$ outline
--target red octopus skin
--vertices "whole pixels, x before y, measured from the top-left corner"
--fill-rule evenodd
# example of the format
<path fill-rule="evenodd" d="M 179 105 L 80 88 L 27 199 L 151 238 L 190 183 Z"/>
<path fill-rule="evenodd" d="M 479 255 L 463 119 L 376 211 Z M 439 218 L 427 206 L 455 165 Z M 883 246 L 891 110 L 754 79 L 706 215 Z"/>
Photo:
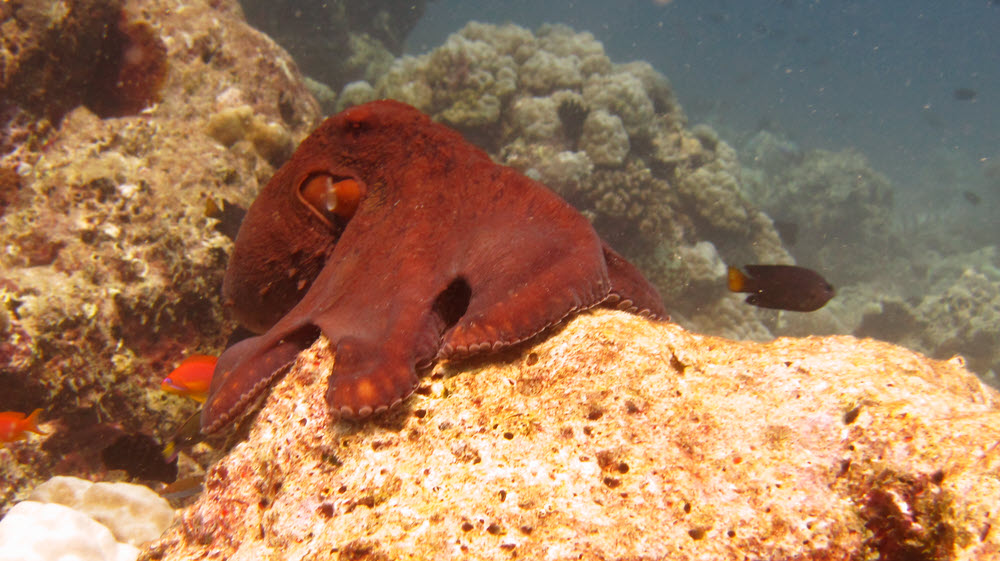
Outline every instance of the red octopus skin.
<path fill-rule="evenodd" d="M 495 164 L 486 153 L 416 109 L 399 102 L 384 100 L 355 106 L 326 120 L 275 174 L 251 206 L 238 234 L 224 281 L 223 300 L 238 321 L 261 335 L 237 343 L 221 355 L 201 420 L 202 433 L 213 433 L 235 420 L 303 350 L 323 332 L 335 349 L 335 362 L 329 376 L 326 399 L 334 416 L 362 418 L 401 403 L 418 383 L 417 370 L 436 361 L 492 351 L 524 341 L 577 312 L 602 304 L 657 318 L 667 317 L 656 289 L 635 268 L 600 239 L 585 217 L 545 186 L 508 167 Z M 299 194 L 303 184 L 318 177 L 358 188 L 362 196 L 351 216 L 324 215 Z"/>

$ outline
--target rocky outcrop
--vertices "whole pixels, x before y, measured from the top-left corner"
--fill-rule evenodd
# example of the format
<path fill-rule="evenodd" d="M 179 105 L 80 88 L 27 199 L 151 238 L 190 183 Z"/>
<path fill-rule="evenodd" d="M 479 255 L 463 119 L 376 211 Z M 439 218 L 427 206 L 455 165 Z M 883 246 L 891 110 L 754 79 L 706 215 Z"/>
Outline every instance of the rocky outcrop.
<path fill-rule="evenodd" d="M 183 513 L 181 521 L 141 556 L 147 559 L 263 558 L 436 559 L 859 559 L 986 559 L 1000 554 L 997 508 L 1000 497 L 1000 396 L 965 370 L 959 357 L 941 363 L 889 344 L 846 337 L 779 339 L 768 344 L 742 343 L 692 334 L 673 324 L 652 322 L 620 312 L 597 311 L 580 315 L 547 339 L 486 361 L 438 365 L 402 407 L 370 422 L 333 422 L 322 399 L 333 356 L 323 339 L 298 358 L 290 373 L 275 385 L 245 440 L 208 472 L 203 496 Z"/>
<path fill-rule="evenodd" d="M 38 88 L 0 96 L 0 246 L 0 411 L 43 409 L 48 433 L 0 449 L 0 513 L 37 483 L 59 473 L 99 479 L 107 478 L 100 452 L 125 431 L 166 438 L 192 406 L 159 390 L 159 382 L 181 358 L 194 352 L 212 352 L 223 345 L 230 327 L 223 318 L 217 295 L 231 241 L 218 230 L 219 220 L 205 214 L 209 200 L 246 206 L 293 147 L 319 121 L 319 111 L 288 55 L 269 39 L 246 24 L 235 1 L 156 0 L 113 3 L 112 15 L 88 7 L 92 2 L 33 1 L 0 3 L 0 68 L 19 72 L 14 80 L 38 78 Z M 127 114 L 108 115 L 72 95 L 78 81 L 91 82 L 101 77 L 101 64 L 74 63 L 91 74 L 64 76 L 61 66 L 76 60 L 44 48 L 54 41 L 62 49 L 84 48 L 97 28 L 140 34 L 153 44 L 148 50 L 131 43 L 130 60 L 154 52 L 166 55 L 165 75 L 157 79 L 156 101 Z M 137 69 L 119 65 L 115 77 Z M 41 49 L 47 56 L 29 57 Z"/>

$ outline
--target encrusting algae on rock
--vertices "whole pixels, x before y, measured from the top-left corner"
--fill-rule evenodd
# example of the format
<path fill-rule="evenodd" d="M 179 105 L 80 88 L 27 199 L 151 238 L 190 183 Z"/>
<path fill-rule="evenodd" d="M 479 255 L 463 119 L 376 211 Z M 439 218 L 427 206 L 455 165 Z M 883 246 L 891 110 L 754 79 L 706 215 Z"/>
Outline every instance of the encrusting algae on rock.
<path fill-rule="evenodd" d="M 0 447 L 0 513 L 4 512 L 36 484 L 58 473 L 97 479 L 135 474 L 143 463 L 126 454 L 125 471 L 112 475 L 102 452 L 127 435 L 163 442 L 194 406 L 161 391 L 160 380 L 183 355 L 221 349 L 231 328 L 223 316 L 217 293 L 231 241 L 217 231 L 218 219 L 204 215 L 208 198 L 244 206 L 273 171 L 270 160 L 280 158 L 319 121 L 319 110 L 286 52 L 245 23 L 237 1 L 144 0 L 124 2 L 0 2 L 0 58 L 13 64 L 0 80 L 0 286 L 0 375 L 4 410 L 26 412 L 42 407 L 49 434 Z M 115 105 L 102 110 L 80 98 L 90 85 L 113 86 L 139 67 L 102 68 L 101 37 L 115 35 L 115 29 L 151 43 L 136 51 L 125 42 L 129 61 L 166 50 L 166 74 L 151 81 L 156 100 L 121 94 L 141 106 Z M 210 135 L 213 117 L 249 107 L 248 128 L 228 145 Z"/>
<path fill-rule="evenodd" d="M 167 534 L 143 553 L 145 559 L 315 558 L 394 559 L 733 559 L 986 559 L 1000 554 L 996 504 L 1000 504 L 1000 397 L 963 368 L 961 358 L 941 363 L 889 344 L 846 337 L 779 339 L 769 344 L 745 343 L 692 334 L 675 325 L 651 322 L 620 312 L 599 310 L 578 315 L 545 341 L 509 351 L 498 360 L 439 364 L 400 409 L 366 423 L 331 422 L 323 396 L 332 353 L 323 338 L 303 354 L 266 400 L 245 441 L 208 472 L 203 495 Z"/>

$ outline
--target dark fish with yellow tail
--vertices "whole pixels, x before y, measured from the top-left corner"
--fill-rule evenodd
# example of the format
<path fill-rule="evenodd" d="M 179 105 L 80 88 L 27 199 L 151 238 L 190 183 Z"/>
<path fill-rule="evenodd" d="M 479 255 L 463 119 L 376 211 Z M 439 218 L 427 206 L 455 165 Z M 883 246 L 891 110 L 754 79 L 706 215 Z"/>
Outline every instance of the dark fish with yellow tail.
<path fill-rule="evenodd" d="M 733 292 L 750 293 L 745 302 L 759 307 L 802 312 L 815 311 L 824 306 L 835 294 L 834 287 L 815 271 L 802 267 L 786 265 L 746 265 L 743 271 L 733 267 L 729 267 L 728 278 L 729 290 Z"/>

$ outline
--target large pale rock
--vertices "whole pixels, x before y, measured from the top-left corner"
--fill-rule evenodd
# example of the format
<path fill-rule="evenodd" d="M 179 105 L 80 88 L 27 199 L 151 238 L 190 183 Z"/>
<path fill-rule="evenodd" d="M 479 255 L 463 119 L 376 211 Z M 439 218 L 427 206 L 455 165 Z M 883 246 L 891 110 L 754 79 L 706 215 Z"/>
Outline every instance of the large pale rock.
<path fill-rule="evenodd" d="M 1000 414 L 997 395 L 964 369 L 960 358 L 941 363 L 889 344 L 846 337 L 780 339 L 768 344 L 740 343 L 693 334 L 669 323 L 657 324 L 620 312 L 598 311 L 581 315 L 542 343 L 478 362 L 437 366 L 401 410 L 367 423 L 330 422 L 323 397 L 332 356 L 325 342 L 317 343 L 275 387 L 246 439 L 208 473 L 205 493 L 144 557 L 175 560 L 196 559 L 688 559 L 996 559 L 1000 554 Z"/>
<path fill-rule="evenodd" d="M 105 527 L 85 514 L 64 505 L 26 501 L 22 501 L 10 509 L 0 523 L 0 561 L 134 561 L 139 552 L 134 546 L 117 542 L 111 532 Z"/>
<path fill-rule="evenodd" d="M 74 509 L 89 516 L 109 529 L 117 541 L 135 546 L 159 537 L 172 521 L 174 513 L 168 502 L 146 486 L 122 482 L 93 482 L 73 477 L 57 476 L 35 488 L 29 497 L 32 501 L 60 504 Z"/>

